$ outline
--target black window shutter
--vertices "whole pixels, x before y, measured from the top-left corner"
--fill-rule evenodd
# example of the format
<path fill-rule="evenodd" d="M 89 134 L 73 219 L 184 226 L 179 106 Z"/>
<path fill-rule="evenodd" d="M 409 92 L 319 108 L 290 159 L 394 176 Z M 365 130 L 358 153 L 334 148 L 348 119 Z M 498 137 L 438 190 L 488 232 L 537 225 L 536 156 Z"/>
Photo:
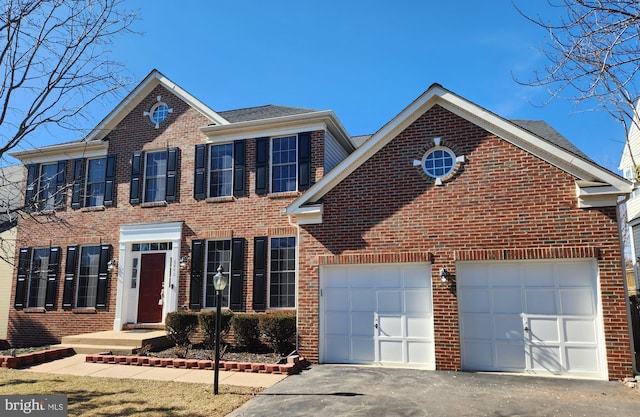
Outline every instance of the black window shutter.
<path fill-rule="evenodd" d="M 28 211 L 34 210 L 35 198 L 37 194 L 38 176 L 38 164 L 28 164 L 27 167 L 27 186 L 25 196 L 25 209 Z"/>
<path fill-rule="evenodd" d="M 253 309 L 257 311 L 261 311 L 266 309 L 266 283 L 267 261 L 267 237 L 254 237 L 254 259 L 253 294 Z"/>
<path fill-rule="evenodd" d="M 55 310 L 56 304 L 58 281 L 58 276 L 60 257 L 60 247 L 51 247 L 49 254 L 49 263 L 48 268 L 45 301 L 45 309 L 50 310 Z"/>
<path fill-rule="evenodd" d="M 56 187 L 55 192 L 55 207 L 65 207 L 66 187 L 65 189 L 66 181 L 66 161 L 59 161 L 57 167 Z"/>
<path fill-rule="evenodd" d="M 195 168 L 194 177 L 194 198 L 197 200 L 206 199 L 206 180 L 207 172 L 206 174 L 207 152 L 207 145 L 202 144 L 195 146 L 195 160 L 194 164 Z"/>
<path fill-rule="evenodd" d="M 27 283 L 28 273 L 30 268 L 31 254 L 31 248 L 27 247 L 24 247 L 19 250 L 18 266 L 17 275 L 16 291 L 14 303 L 14 307 L 17 309 L 21 309 L 25 307 L 25 303 Z"/>
<path fill-rule="evenodd" d="M 167 170 L 165 200 L 169 202 L 170 201 L 176 201 L 177 195 L 177 176 L 178 166 L 179 148 L 176 147 L 167 149 Z"/>
<path fill-rule="evenodd" d="M 192 240 L 191 266 L 190 289 L 190 302 L 189 307 L 193 310 L 198 310 L 202 308 L 203 273 L 204 257 L 204 240 Z"/>
<path fill-rule="evenodd" d="M 114 201 L 115 179 L 116 155 L 113 154 L 106 157 L 105 187 L 103 205 L 106 206 L 112 206 Z"/>
<path fill-rule="evenodd" d="M 234 142 L 234 149 L 233 153 L 234 157 L 233 186 L 233 195 L 237 197 L 241 197 L 245 195 L 245 140 L 238 140 Z"/>
<path fill-rule="evenodd" d="M 231 270 L 230 281 L 230 306 L 231 310 L 241 310 L 243 302 L 243 280 L 244 254 L 245 238 L 232 238 Z"/>
<path fill-rule="evenodd" d="M 143 157 L 144 154 L 143 151 L 134 151 L 132 157 L 131 168 L 130 191 L 130 204 L 139 204 L 140 202 L 141 189 Z"/>
<path fill-rule="evenodd" d="M 268 171 L 269 149 L 269 138 L 264 137 L 256 139 L 256 179 L 255 190 L 256 194 L 266 194 L 268 191 Z"/>
<path fill-rule="evenodd" d="M 102 309 L 106 309 L 107 305 L 108 279 L 108 263 L 110 259 L 111 251 L 111 245 L 101 245 L 99 262 L 98 279 L 97 289 L 96 296 L 96 308 Z"/>
<path fill-rule="evenodd" d="M 78 251 L 78 245 L 67 246 L 66 264 L 65 269 L 62 306 L 64 310 L 73 308 L 74 302 L 73 304 L 74 299 L 75 279 Z"/>
<path fill-rule="evenodd" d="M 73 183 L 72 188 L 71 209 L 77 209 L 81 207 L 81 197 L 82 183 L 84 164 L 84 158 L 78 158 L 73 161 Z"/>
<path fill-rule="evenodd" d="M 298 133 L 298 190 L 302 191 L 308 189 L 311 184 L 311 132 Z"/>

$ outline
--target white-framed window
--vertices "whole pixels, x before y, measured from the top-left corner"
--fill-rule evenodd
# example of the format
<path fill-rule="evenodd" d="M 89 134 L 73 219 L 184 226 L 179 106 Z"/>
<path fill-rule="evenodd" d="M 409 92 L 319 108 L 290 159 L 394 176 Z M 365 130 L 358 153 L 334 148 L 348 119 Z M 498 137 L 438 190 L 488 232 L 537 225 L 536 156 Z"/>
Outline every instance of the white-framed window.
<path fill-rule="evenodd" d="M 441 178 L 450 174 L 456 166 L 456 157 L 450 149 L 438 146 L 433 148 L 426 153 L 423 158 L 423 171 L 429 176 L 433 178 Z"/>
<path fill-rule="evenodd" d="M 166 195 L 167 173 L 167 160 L 168 156 L 166 151 L 158 151 L 156 152 L 149 152 L 145 153 L 145 162 L 144 191 L 144 202 L 156 202 L 165 201 Z"/>
<path fill-rule="evenodd" d="M 85 192 L 85 207 L 95 207 L 104 205 L 105 188 L 106 172 L 107 158 L 96 158 L 87 160 L 87 166 Z"/>
<path fill-rule="evenodd" d="M 226 143 L 228 144 L 211 145 L 209 152 L 209 197 L 224 197 L 233 195 L 233 182 L 234 154 L 233 156 L 234 147 L 233 143 Z"/>
<path fill-rule="evenodd" d="M 29 278 L 27 303 L 27 307 L 32 308 L 45 308 L 45 303 L 49 268 L 50 248 L 34 248 L 31 257 L 31 266 Z"/>
<path fill-rule="evenodd" d="M 84 246 L 80 248 L 80 254 L 77 279 L 76 292 L 76 301 L 75 306 L 78 308 L 89 308 L 96 307 L 100 256 L 101 248 L 98 244 L 93 246 Z"/>
<path fill-rule="evenodd" d="M 296 241 L 295 237 L 270 237 L 269 262 L 269 304 L 270 308 L 295 308 L 295 303 L 296 284 L 295 280 L 296 258 Z"/>
<path fill-rule="evenodd" d="M 222 291 L 222 302 L 221 307 L 229 307 L 230 282 L 231 258 L 232 254 L 231 247 L 231 240 L 213 240 L 207 241 L 206 252 L 206 277 L 204 285 L 204 308 L 210 308 L 217 307 L 216 303 L 217 299 L 213 280 L 219 266 L 223 267 L 223 274 L 229 279 L 227 287 Z"/>
<path fill-rule="evenodd" d="M 272 138 L 271 143 L 271 192 L 275 193 L 293 191 L 297 191 L 297 158 L 298 154 L 297 145 L 297 135 L 291 136 Z"/>

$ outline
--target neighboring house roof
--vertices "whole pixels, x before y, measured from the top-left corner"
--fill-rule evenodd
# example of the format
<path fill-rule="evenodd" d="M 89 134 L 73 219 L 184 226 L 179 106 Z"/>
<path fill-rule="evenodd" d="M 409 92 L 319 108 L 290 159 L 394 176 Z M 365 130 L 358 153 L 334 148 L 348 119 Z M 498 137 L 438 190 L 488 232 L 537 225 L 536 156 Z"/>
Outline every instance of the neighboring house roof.
<path fill-rule="evenodd" d="M 220 111 L 217 113 L 231 123 L 235 123 L 249 121 L 266 119 L 299 114 L 315 112 L 318 110 L 302 108 L 273 105 L 272 104 L 262 106 L 239 109 L 224 111 Z"/>
<path fill-rule="evenodd" d="M 353 142 L 356 147 L 360 147 L 360 146 L 373 135 L 369 134 L 367 135 L 360 135 L 352 136 L 351 139 L 352 143 Z"/>
<path fill-rule="evenodd" d="M 540 120 L 511 120 L 511 122 L 535 134 L 541 138 L 564 149 L 569 152 L 586 160 L 593 161 L 585 154 L 552 127 L 544 121 Z"/>
<path fill-rule="evenodd" d="M 298 216 L 298 222 L 321 222 L 322 212 L 321 199 L 344 179 L 391 141 L 433 106 L 438 105 L 455 114 L 500 137 L 518 147 L 573 175 L 576 179 L 578 204 L 583 207 L 615 206 L 619 196 L 630 194 L 633 184 L 618 175 L 603 168 L 584 156 L 572 146 L 568 146 L 565 139 L 554 130 L 547 128 L 539 122 L 523 122 L 524 127 L 503 118 L 459 96 L 437 84 L 433 85 L 380 129 L 337 166 L 285 209 L 286 214 Z"/>

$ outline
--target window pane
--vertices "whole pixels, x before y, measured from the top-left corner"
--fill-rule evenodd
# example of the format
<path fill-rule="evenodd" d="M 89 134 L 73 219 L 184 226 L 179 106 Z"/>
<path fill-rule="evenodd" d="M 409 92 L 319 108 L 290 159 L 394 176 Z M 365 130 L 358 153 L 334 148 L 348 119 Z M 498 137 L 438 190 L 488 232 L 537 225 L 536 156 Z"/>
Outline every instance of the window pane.
<path fill-rule="evenodd" d="M 297 188 L 297 136 L 290 136 L 292 137 L 274 138 L 272 141 L 272 153 L 271 157 L 272 163 L 272 192 L 278 192 L 295 191 Z"/>
<path fill-rule="evenodd" d="M 57 177 L 58 172 L 57 169 L 57 163 L 45 165 L 41 166 L 40 187 L 40 193 L 42 204 L 41 210 L 53 210 L 55 207 L 55 200 Z"/>
<path fill-rule="evenodd" d="M 206 277 L 205 285 L 204 306 L 208 308 L 216 307 L 216 293 L 214 285 L 213 278 L 217 273 L 217 268 L 221 265 L 223 268 L 223 275 L 230 277 L 231 257 L 231 240 L 221 240 L 219 241 L 207 241 L 207 248 Z M 229 298 L 230 280 L 229 283 L 222 293 L 222 302 L 221 307 L 228 307 L 229 303 Z"/>
<path fill-rule="evenodd" d="M 271 238 L 270 261 L 270 285 L 269 289 L 270 299 L 270 307 L 295 307 L 295 237 L 287 237 L 285 238 Z"/>
<path fill-rule="evenodd" d="M 27 305 L 29 307 L 44 307 L 45 303 L 47 280 L 49 261 L 49 248 L 41 248 L 39 249 L 34 249 L 32 256 L 31 271 L 29 281 L 29 291 Z"/>
<path fill-rule="evenodd" d="M 96 303 L 96 299 L 99 267 L 100 246 L 90 246 L 86 247 L 82 247 L 80 257 L 80 264 L 78 276 L 77 295 L 76 306 L 80 308 L 85 307 L 95 307 Z"/>
<path fill-rule="evenodd" d="M 106 170 L 106 158 L 90 159 L 87 165 L 87 176 L 86 193 L 85 206 L 91 207 L 94 206 L 99 206 L 103 205 L 105 188 Z"/>
<path fill-rule="evenodd" d="M 165 200 L 166 177 L 167 171 L 167 153 L 163 151 L 161 152 L 146 153 L 145 178 L 145 202 L 156 202 Z"/>
<path fill-rule="evenodd" d="M 209 193 L 210 197 L 232 196 L 233 162 L 233 144 L 224 144 L 222 145 L 215 145 L 210 147 L 210 177 L 209 184 L 210 188 Z"/>

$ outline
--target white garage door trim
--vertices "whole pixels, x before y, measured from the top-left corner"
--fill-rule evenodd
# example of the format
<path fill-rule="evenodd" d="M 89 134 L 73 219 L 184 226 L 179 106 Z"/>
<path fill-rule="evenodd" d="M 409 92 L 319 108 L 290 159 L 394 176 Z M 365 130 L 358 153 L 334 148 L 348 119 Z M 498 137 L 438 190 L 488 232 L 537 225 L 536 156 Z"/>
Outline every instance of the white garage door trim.
<path fill-rule="evenodd" d="M 321 363 L 351 363 L 435 369 L 435 354 L 431 278 L 431 269 L 428 263 L 325 265 L 320 267 L 320 291 L 319 358 Z"/>
<path fill-rule="evenodd" d="M 462 366 L 466 370 L 520 372 L 535 374 L 607 379 L 608 374 L 597 264 L 597 260 L 546 260 L 542 261 L 498 261 L 458 262 L 456 266 Z"/>

